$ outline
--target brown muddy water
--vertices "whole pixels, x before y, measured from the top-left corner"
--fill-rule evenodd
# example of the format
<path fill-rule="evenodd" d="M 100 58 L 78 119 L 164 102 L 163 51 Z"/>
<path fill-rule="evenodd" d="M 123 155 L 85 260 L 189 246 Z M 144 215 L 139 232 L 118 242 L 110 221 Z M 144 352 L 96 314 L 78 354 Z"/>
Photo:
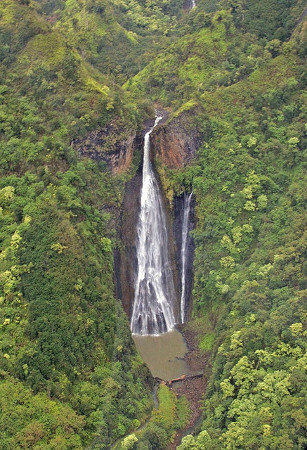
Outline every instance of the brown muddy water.
<path fill-rule="evenodd" d="M 144 361 L 147 365 L 153 376 L 168 381 L 190 373 L 184 358 L 185 353 L 188 351 L 183 337 L 180 332 L 175 329 L 157 336 L 149 335 L 143 336 L 137 335 L 133 335 L 134 342 Z"/>

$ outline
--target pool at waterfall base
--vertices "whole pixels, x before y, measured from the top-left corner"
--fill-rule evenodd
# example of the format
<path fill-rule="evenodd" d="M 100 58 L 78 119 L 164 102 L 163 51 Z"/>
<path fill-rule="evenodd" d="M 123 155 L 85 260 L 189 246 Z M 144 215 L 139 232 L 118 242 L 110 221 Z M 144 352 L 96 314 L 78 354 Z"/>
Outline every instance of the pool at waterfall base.
<path fill-rule="evenodd" d="M 179 331 L 174 328 L 173 330 L 159 335 L 133 335 L 134 342 L 144 361 L 147 365 L 153 377 L 157 377 L 167 381 L 177 378 L 181 376 L 190 374 L 188 367 L 184 359 L 184 357 L 188 350 L 183 337 Z"/>

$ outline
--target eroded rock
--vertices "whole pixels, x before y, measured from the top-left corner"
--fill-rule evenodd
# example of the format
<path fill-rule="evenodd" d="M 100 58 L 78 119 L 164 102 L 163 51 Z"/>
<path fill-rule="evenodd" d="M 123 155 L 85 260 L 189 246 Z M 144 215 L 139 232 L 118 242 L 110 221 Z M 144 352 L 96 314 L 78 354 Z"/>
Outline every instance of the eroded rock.
<path fill-rule="evenodd" d="M 203 138 L 202 132 L 200 130 L 193 119 L 193 115 L 190 113 L 183 113 L 177 117 L 171 119 L 158 127 L 152 134 L 152 145 L 155 155 L 159 158 L 170 168 L 179 168 L 184 167 L 190 163 L 196 156 L 197 150 L 201 146 Z"/>
<path fill-rule="evenodd" d="M 90 158 L 96 161 L 104 161 L 109 169 L 114 173 L 122 173 L 129 169 L 132 162 L 136 143 L 136 131 L 126 127 L 124 125 L 121 120 L 115 119 L 104 127 L 94 130 L 84 137 L 76 139 L 71 143 L 80 156 Z"/>

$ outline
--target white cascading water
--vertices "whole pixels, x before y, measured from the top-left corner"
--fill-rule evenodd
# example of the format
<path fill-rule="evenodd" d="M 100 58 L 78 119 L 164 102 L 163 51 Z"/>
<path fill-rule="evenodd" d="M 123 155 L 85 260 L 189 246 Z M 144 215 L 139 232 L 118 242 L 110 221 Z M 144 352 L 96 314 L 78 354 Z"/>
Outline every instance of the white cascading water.
<path fill-rule="evenodd" d="M 175 291 L 169 250 L 167 226 L 159 187 L 150 160 L 150 135 L 154 127 L 158 124 L 162 117 L 157 117 L 154 126 L 145 135 L 144 145 L 143 172 L 141 195 L 141 207 L 137 227 L 137 271 L 133 309 L 131 319 L 131 327 L 132 333 L 140 335 L 157 335 L 171 330 L 175 324 L 174 308 L 175 298 Z"/>
<path fill-rule="evenodd" d="M 181 255 L 181 323 L 184 323 L 186 320 L 186 280 L 187 264 L 188 258 L 187 259 L 188 245 L 189 220 L 191 205 L 192 191 L 189 195 L 187 194 L 184 195 L 184 211 L 182 229 Z"/>
<path fill-rule="evenodd" d="M 195 0 L 191 0 L 191 5 L 192 3 L 191 9 L 194 9 L 196 6 L 196 1 Z"/>

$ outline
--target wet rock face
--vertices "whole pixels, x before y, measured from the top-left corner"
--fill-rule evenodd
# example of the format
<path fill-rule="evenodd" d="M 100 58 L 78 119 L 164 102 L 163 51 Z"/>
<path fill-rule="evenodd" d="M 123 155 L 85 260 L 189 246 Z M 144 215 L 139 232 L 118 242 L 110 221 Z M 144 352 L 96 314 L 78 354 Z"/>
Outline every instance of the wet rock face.
<path fill-rule="evenodd" d="M 193 285 L 194 274 L 193 273 L 193 265 L 195 246 L 194 239 L 190 236 L 190 232 L 195 228 L 195 197 L 192 195 L 191 204 L 191 208 L 188 223 L 187 251 L 186 276 L 186 306 L 187 318 L 190 319 L 192 305 L 191 300 Z M 175 245 L 177 269 L 180 279 L 183 268 L 182 265 L 181 251 L 182 247 L 182 231 L 184 216 L 184 195 L 174 197 L 173 202 L 173 234 L 175 241 Z M 180 284 L 180 293 L 182 288 Z"/>
<path fill-rule="evenodd" d="M 126 183 L 125 193 L 118 225 L 120 233 L 121 248 L 117 250 L 114 256 L 116 277 L 117 296 L 122 302 L 125 312 L 130 320 L 134 299 L 134 290 L 135 278 L 137 271 L 137 257 L 136 253 L 137 227 L 140 209 L 140 196 L 142 184 L 142 178 L 143 162 L 142 160 L 135 176 Z M 175 244 L 172 225 L 173 218 L 168 203 L 164 197 L 162 187 L 157 173 L 156 172 L 157 182 L 159 183 L 166 216 L 166 221 L 168 229 L 171 260 L 176 294 L 176 298 L 180 298 L 179 293 L 179 281 L 177 268 Z M 136 143 L 136 149 L 143 152 L 143 134 L 137 136 Z M 179 302 L 174 308 L 175 317 L 179 317 Z"/>
<path fill-rule="evenodd" d="M 115 267 L 117 291 L 117 298 L 121 299 L 126 314 L 130 319 L 132 310 L 134 297 L 134 284 L 137 267 L 136 246 L 137 231 L 136 228 L 140 206 L 140 193 L 142 181 L 141 166 L 136 176 L 127 183 L 125 195 L 120 218 L 120 235 L 122 247 L 116 251 L 115 258 Z M 171 213 L 167 202 L 164 203 L 166 210 L 170 242 L 170 249 L 175 287 L 177 295 L 178 303 L 175 307 L 175 315 L 180 323 L 180 300 L 181 286 L 180 282 L 182 267 L 181 253 L 182 239 L 182 231 L 184 211 L 184 196 L 182 195 L 174 198 L 173 209 Z M 193 263 L 195 246 L 193 238 L 189 235 L 188 239 L 187 258 L 186 283 L 186 305 L 187 317 L 190 317 L 192 305 L 191 300 L 193 285 Z M 194 197 L 192 197 L 191 210 L 188 226 L 189 232 L 193 230 L 195 226 L 195 217 L 194 213 L 195 203 Z"/>
<path fill-rule="evenodd" d="M 183 113 L 181 115 L 158 127 L 152 134 L 152 146 L 154 149 L 155 155 L 159 158 L 170 168 L 180 168 L 186 166 L 195 158 L 198 149 L 201 145 L 203 140 L 203 134 L 193 122 L 193 116 Z"/>
<path fill-rule="evenodd" d="M 136 228 L 140 206 L 140 195 L 142 180 L 142 160 L 135 176 L 127 182 L 124 199 L 116 226 L 118 230 L 121 246 L 115 250 L 114 255 L 116 295 L 121 300 L 128 317 L 130 318 L 134 295 L 134 282 L 137 262 L 136 253 Z M 123 172 L 129 169 L 135 153 L 143 153 L 143 136 L 153 124 L 153 119 L 144 122 L 143 131 L 137 134 L 136 131 L 126 128 L 120 120 L 115 120 L 103 128 L 94 130 L 85 137 L 74 140 L 71 144 L 81 157 L 86 157 L 98 161 L 103 161 L 114 174 Z M 194 159 L 203 139 L 202 132 L 196 127 L 192 112 L 182 114 L 174 119 L 169 120 L 169 114 L 165 111 L 157 111 L 163 115 L 164 119 L 151 135 L 151 156 L 153 164 L 156 156 L 171 168 L 180 168 L 186 166 Z M 176 293 L 180 300 L 180 274 L 182 269 L 180 260 L 183 207 L 183 197 L 175 197 L 172 212 L 165 198 L 164 200 L 171 245 L 170 249 Z M 187 293 L 188 303 L 188 317 L 191 307 L 190 302 L 193 280 L 193 269 L 194 241 L 189 237 L 188 249 Z M 194 213 L 188 226 L 190 230 L 194 228 Z M 175 311 L 176 317 L 180 315 L 179 302 Z"/>
<path fill-rule="evenodd" d="M 85 137 L 73 140 L 71 144 L 80 156 L 90 158 L 96 161 L 101 161 L 105 162 L 108 168 L 114 173 L 121 173 L 129 169 L 132 162 L 135 149 L 136 132 L 134 130 L 128 129 L 118 120 L 115 119 L 105 127 L 94 130 Z"/>
<path fill-rule="evenodd" d="M 125 311 L 129 319 L 130 319 L 134 295 L 134 282 L 137 264 L 136 249 L 137 228 L 136 228 L 140 206 L 140 193 L 142 181 L 142 168 L 140 167 L 136 175 L 131 180 L 127 182 L 121 213 L 119 224 L 120 231 L 121 247 L 117 252 L 115 256 L 115 271 L 117 275 L 116 279 L 117 291 L 117 296 L 122 302 Z"/>

